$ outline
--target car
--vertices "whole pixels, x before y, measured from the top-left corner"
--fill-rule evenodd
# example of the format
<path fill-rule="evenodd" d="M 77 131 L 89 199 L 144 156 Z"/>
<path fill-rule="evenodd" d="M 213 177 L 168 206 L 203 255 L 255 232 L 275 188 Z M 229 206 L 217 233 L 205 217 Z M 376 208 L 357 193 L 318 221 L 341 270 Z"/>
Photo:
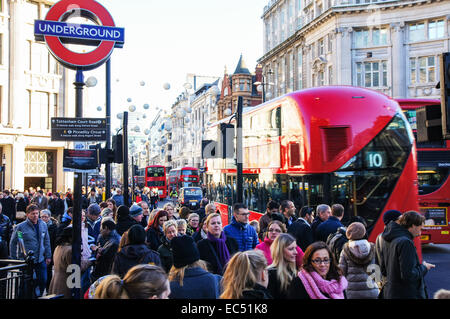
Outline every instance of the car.
<path fill-rule="evenodd" d="M 195 210 L 199 208 L 200 207 L 200 203 L 203 197 L 203 193 L 201 188 L 199 187 L 185 187 L 180 189 L 180 191 L 178 195 L 178 204 L 180 207 L 185 206 L 191 209 L 191 210 Z"/>

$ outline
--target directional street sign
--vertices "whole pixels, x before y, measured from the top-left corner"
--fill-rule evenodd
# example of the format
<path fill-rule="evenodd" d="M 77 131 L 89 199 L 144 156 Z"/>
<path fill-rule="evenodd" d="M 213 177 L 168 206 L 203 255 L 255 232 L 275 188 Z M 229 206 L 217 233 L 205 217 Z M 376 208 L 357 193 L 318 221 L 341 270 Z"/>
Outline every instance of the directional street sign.
<path fill-rule="evenodd" d="M 59 118 L 53 117 L 51 120 L 51 141 L 106 141 L 106 118 Z"/>

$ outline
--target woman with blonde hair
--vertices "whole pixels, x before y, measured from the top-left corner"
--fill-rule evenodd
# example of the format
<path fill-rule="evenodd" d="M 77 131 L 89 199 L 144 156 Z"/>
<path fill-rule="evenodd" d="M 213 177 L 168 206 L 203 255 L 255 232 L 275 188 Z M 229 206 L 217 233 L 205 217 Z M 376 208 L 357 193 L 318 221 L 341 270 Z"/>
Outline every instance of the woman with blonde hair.
<path fill-rule="evenodd" d="M 267 261 L 262 252 L 258 250 L 248 250 L 250 251 L 239 252 L 234 255 L 230 260 L 225 271 L 222 281 L 222 283 L 224 290 L 220 298 L 223 299 L 273 299 L 267 289 L 268 282 Z"/>
<path fill-rule="evenodd" d="M 212 214 L 207 215 L 205 223 L 207 227 L 207 238 L 201 240 L 196 244 L 200 253 L 200 258 L 206 262 L 207 262 L 210 272 L 221 275 L 224 273 L 225 267 L 231 256 L 238 251 L 238 244 L 235 239 L 231 237 L 227 237 L 223 231 L 221 215 L 213 212 Z"/>
<path fill-rule="evenodd" d="M 267 287 L 274 299 L 287 299 L 287 293 L 290 284 L 295 277 L 298 271 L 296 266 L 297 246 L 295 238 L 288 234 L 280 234 L 273 242 L 271 246 L 271 254 L 273 262 L 268 269 L 269 277 L 269 283 Z"/>
<path fill-rule="evenodd" d="M 158 248 L 157 252 L 159 253 L 162 265 L 166 272 L 168 274 L 173 264 L 173 257 L 171 245 L 171 242 L 174 237 L 178 236 L 177 227 L 177 221 L 173 220 L 168 220 L 163 224 L 164 237 L 161 238 L 162 244 Z"/>
<path fill-rule="evenodd" d="M 145 264 L 141 264 L 133 267 L 127 272 L 123 279 L 116 275 L 111 275 L 103 277 L 99 285 L 95 288 L 94 299 L 168 299 L 168 295 L 170 294 L 170 285 L 166 274 L 162 268 L 154 265 Z"/>

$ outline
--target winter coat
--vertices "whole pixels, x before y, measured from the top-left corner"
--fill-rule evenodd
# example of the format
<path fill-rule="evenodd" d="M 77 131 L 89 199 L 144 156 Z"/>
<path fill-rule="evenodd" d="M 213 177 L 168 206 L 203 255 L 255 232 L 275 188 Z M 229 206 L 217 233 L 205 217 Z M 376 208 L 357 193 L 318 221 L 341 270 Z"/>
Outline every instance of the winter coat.
<path fill-rule="evenodd" d="M 110 274 L 117 251 L 120 243 L 121 237 L 114 229 L 107 237 L 102 238 L 102 244 L 98 244 L 100 250 L 97 254 L 95 263 L 93 271 L 91 275 L 91 280 L 94 281 L 103 276 Z M 99 243 L 100 241 L 100 235 L 99 237 Z"/>
<path fill-rule="evenodd" d="M 123 216 L 118 216 L 117 223 L 117 228 L 116 226 L 117 233 L 121 236 L 127 231 L 131 228 L 130 227 L 136 224 L 140 224 L 138 222 L 129 215 L 121 215 Z"/>
<path fill-rule="evenodd" d="M 225 226 L 223 230 L 226 236 L 234 238 L 238 242 L 239 251 L 245 251 L 254 249 L 259 242 L 258 237 L 256 231 L 253 227 L 248 224 L 243 224 L 236 221 L 233 216 L 231 224 Z"/>
<path fill-rule="evenodd" d="M 162 266 L 165 270 L 168 274 L 173 265 L 173 255 L 171 245 L 169 241 L 166 237 L 162 237 L 162 243 L 159 247 L 157 251 L 159 253 Z"/>
<path fill-rule="evenodd" d="M 122 278 L 127 273 L 129 269 L 136 265 L 141 264 L 153 264 L 159 266 L 161 266 L 160 258 L 158 253 L 150 249 L 144 244 L 140 244 L 138 245 L 128 245 L 122 248 L 121 251 L 116 254 L 113 265 L 112 272 Z"/>
<path fill-rule="evenodd" d="M 25 199 L 24 198 L 20 198 L 16 200 L 16 211 L 21 211 L 25 212 L 26 211 L 27 203 Z"/>
<path fill-rule="evenodd" d="M 56 247 L 54 257 L 54 272 L 50 283 L 49 290 L 48 294 L 63 294 L 65 299 L 71 299 L 71 289 L 67 285 L 67 278 L 71 275 L 67 270 L 68 266 L 72 264 L 72 244 L 64 244 Z M 81 272 L 83 272 L 87 269 L 88 265 L 88 261 L 81 260 Z"/>
<path fill-rule="evenodd" d="M 275 299 L 287 299 L 288 297 L 289 285 L 287 286 L 287 290 L 282 292 L 281 287 L 281 283 L 278 277 L 277 272 L 277 268 L 271 266 L 268 270 L 268 275 L 269 279 L 268 286 L 267 288 L 271 296 Z M 293 279 L 297 276 L 293 276 L 292 280 Z"/>
<path fill-rule="evenodd" d="M 122 205 L 124 205 L 124 199 L 123 195 L 116 195 L 112 196 L 112 199 L 116 202 L 116 206 L 118 207 Z"/>
<path fill-rule="evenodd" d="M 146 232 L 146 242 L 147 244 L 151 249 L 156 251 L 162 243 L 162 239 L 164 235 L 163 231 L 159 229 L 158 230 L 152 227 L 149 227 Z"/>
<path fill-rule="evenodd" d="M 307 247 L 314 242 L 312 229 L 310 225 L 302 218 L 299 218 L 293 223 L 289 226 L 287 232 L 293 236 L 296 240 L 297 245 L 303 250 L 301 251 L 306 251 Z"/>
<path fill-rule="evenodd" d="M 316 234 L 316 240 L 326 242 L 329 235 L 336 232 L 339 227 L 343 227 L 343 225 L 338 218 L 334 216 L 330 216 L 325 222 L 322 222 L 318 227 L 317 225 Z"/>
<path fill-rule="evenodd" d="M 55 198 L 57 199 L 50 199 L 49 202 L 49 206 L 48 204 L 49 209 L 54 217 L 63 216 L 65 209 L 64 205 L 64 201 L 60 198 Z"/>
<path fill-rule="evenodd" d="M 12 225 L 11 221 L 8 216 L 7 216 L 2 213 L 0 213 L 0 239 L 3 241 L 9 242 L 12 232 Z"/>
<path fill-rule="evenodd" d="M 55 220 L 52 216 L 47 224 L 48 231 L 50 238 L 51 251 L 53 255 L 54 250 L 55 252 L 56 244 L 57 232 L 58 224 L 56 220 Z"/>
<path fill-rule="evenodd" d="M 100 215 L 95 221 L 92 221 L 88 218 L 86 218 L 87 228 L 88 228 L 89 242 L 91 244 L 95 244 L 97 241 L 98 237 L 100 233 L 101 222 L 102 218 Z"/>
<path fill-rule="evenodd" d="M 41 196 L 37 196 L 32 199 L 31 203 L 37 205 L 39 208 L 39 210 L 48 209 L 48 198 L 44 195 Z"/>
<path fill-rule="evenodd" d="M 317 236 L 317 229 L 320 224 L 324 222 L 317 215 L 311 224 L 311 228 L 313 235 L 313 242 L 318 241 Z"/>
<path fill-rule="evenodd" d="M 412 234 L 404 227 L 394 222 L 390 222 L 386 227 L 382 235 L 384 242 L 384 246 L 382 250 L 383 259 L 380 266 L 382 274 L 386 275 L 386 283 L 383 289 L 382 296 L 386 299 L 427 299 L 427 295 L 424 278 L 428 271 L 426 267 L 420 263 L 413 240 Z"/>
<path fill-rule="evenodd" d="M 216 246 L 208 239 L 201 239 L 197 244 L 198 249 L 200 254 L 200 259 L 205 261 L 208 265 L 208 269 L 211 273 L 216 274 L 223 275 L 225 265 L 222 265 L 218 256 Z M 238 250 L 238 245 L 235 239 L 231 237 L 227 237 L 225 243 L 228 249 L 230 257 L 240 250 Z"/>
<path fill-rule="evenodd" d="M 371 272 L 369 266 L 375 264 L 375 253 L 374 244 L 368 242 L 366 239 L 354 241 L 352 240 L 344 244 L 339 261 L 339 267 L 342 271 L 348 282 L 348 286 L 346 291 L 348 299 L 377 299 L 379 292 L 378 286 L 376 284 L 369 276 Z"/>
<path fill-rule="evenodd" d="M 0 198 L 0 202 L 2 206 L 2 214 L 6 215 L 12 222 L 16 220 L 16 203 L 15 199 L 9 196 L 1 199 Z"/>
<path fill-rule="evenodd" d="M 178 278 L 170 282 L 171 294 L 169 295 L 169 299 L 218 299 L 221 293 L 221 283 L 222 276 L 216 274 L 212 274 L 205 270 L 199 267 L 188 268 L 185 269 L 183 285 L 181 286 Z"/>
<path fill-rule="evenodd" d="M 34 253 L 35 263 L 40 263 L 47 259 L 51 259 L 51 250 L 50 237 L 48 231 L 47 225 L 42 220 L 38 219 L 38 225 L 39 235 L 38 237 L 33 224 L 28 218 L 25 221 L 17 225 L 14 229 L 10 244 L 10 252 L 12 259 L 25 259 L 25 257 L 20 249 L 18 241 L 18 232 L 22 232 L 23 239 L 26 252 L 27 254 L 31 249 Z"/>
<path fill-rule="evenodd" d="M 199 229 L 199 230 L 195 232 L 192 236 L 192 237 L 196 243 L 200 242 L 202 239 L 206 239 L 207 238 L 207 234 L 202 230 L 204 229 Z"/>
<path fill-rule="evenodd" d="M 269 290 L 262 286 L 258 284 L 257 284 L 252 288 L 254 289 L 243 290 L 241 299 L 247 300 L 262 299 L 273 299 L 272 295 L 271 295 Z"/>

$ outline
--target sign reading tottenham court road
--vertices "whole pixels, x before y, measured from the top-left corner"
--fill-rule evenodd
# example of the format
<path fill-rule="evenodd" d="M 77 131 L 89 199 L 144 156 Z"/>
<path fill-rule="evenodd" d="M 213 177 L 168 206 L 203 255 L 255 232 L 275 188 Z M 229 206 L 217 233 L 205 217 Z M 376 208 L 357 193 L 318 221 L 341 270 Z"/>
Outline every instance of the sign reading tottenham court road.
<path fill-rule="evenodd" d="M 90 70 L 98 67 L 108 60 L 114 48 L 119 48 L 123 47 L 125 34 L 124 28 L 120 28 L 116 27 L 112 17 L 108 11 L 100 4 L 93 0 L 61 0 L 53 5 L 49 10 L 44 20 L 35 20 L 34 31 L 36 41 L 45 41 L 50 52 L 61 64 L 68 68 L 76 70 Z M 97 46 L 92 51 L 85 53 L 79 53 L 71 50 L 64 45 L 68 43 Z M 76 17 L 82 17 L 97 23 L 97 25 L 68 23 L 67 20 Z"/>
<path fill-rule="evenodd" d="M 106 118 L 57 118 L 53 117 L 51 120 L 51 141 L 106 141 Z"/>

